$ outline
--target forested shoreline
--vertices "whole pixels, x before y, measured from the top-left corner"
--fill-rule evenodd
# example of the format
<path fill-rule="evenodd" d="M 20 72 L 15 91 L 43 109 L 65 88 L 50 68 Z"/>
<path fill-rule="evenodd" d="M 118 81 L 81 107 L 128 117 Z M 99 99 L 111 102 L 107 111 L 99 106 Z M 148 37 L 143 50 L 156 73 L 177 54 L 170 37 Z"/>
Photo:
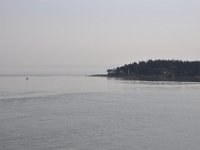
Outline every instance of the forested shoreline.
<path fill-rule="evenodd" d="M 158 80 L 181 81 L 200 81 L 200 61 L 192 61 L 172 60 L 149 60 L 147 61 L 143 61 L 135 62 L 121 66 L 116 68 L 110 69 L 107 70 L 107 75 L 105 76 L 112 77 L 117 77 L 129 79 L 142 80 Z"/>

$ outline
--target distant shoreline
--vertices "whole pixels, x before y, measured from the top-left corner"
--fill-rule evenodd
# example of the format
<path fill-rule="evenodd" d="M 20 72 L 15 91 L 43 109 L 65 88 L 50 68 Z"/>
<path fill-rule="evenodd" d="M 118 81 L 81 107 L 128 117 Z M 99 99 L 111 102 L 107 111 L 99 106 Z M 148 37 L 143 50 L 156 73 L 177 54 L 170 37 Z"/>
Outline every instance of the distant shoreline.
<path fill-rule="evenodd" d="M 134 63 L 126 64 L 124 65 L 116 68 L 108 69 L 106 74 L 92 75 L 95 76 L 113 78 L 117 78 L 127 80 L 131 80 L 152 81 L 165 81 L 186 82 L 200 82 L 200 61 L 192 61 L 172 60 L 159 60 L 161 59 L 155 60 L 151 60 L 146 61 L 132 62 Z"/>
<path fill-rule="evenodd" d="M 116 75 L 100 74 L 93 74 L 95 75 L 90 75 L 90 77 L 101 77 L 114 78 L 116 79 L 131 80 L 148 81 L 164 81 L 181 82 L 200 82 L 200 76 L 179 76 L 171 78 L 165 76 L 161 76 L 151 75 L 152 76 L 146 75 L 137 75 L 139 76 L 133 75 Z"/>

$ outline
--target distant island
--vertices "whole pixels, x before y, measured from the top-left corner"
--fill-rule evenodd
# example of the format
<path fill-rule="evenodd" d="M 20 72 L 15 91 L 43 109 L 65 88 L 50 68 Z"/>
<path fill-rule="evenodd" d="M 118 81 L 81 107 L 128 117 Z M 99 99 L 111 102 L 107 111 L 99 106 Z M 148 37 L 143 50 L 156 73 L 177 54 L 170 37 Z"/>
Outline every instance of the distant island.
<path fill-rule="evenodd" d="M 158 81 L 175 81 L 200 82 L 200 61 L 191 61 L 171 60 L 149 60 L 147 61 L 141 61 L 128 64 L 127 64 L 123 66 L 107 70 L 107 75 L 96 75 L 99 76 L 103 76 L 110 77 L 127 79 L 134 80 Z"/>

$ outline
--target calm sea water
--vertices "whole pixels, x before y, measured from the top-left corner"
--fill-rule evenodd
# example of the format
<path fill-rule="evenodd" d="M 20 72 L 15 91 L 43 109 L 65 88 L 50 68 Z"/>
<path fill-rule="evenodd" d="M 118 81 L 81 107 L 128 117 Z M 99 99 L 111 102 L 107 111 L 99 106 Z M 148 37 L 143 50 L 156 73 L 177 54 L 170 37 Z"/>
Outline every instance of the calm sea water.
<path fill-rule="evenodd" d="M 30 76 L 28 81 L 25 76 L 11 76 L 9 77 L 0 77 L 0 150 L 199 150 L 200 146 L 200 84 L 196 83 L 162 82 L 147 82 L 118 80 L 95 77 L 73 76 Z"/>

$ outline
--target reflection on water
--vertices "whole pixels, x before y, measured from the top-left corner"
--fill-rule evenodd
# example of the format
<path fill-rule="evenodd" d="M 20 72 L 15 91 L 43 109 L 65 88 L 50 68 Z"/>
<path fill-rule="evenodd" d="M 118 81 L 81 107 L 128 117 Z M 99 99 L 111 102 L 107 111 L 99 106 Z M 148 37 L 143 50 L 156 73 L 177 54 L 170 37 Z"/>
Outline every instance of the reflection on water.
<path fill-rule="evenodd" d="M 200 108 L 199 93 L 200 87 L 200 83 L 162 82 L 112 80 L 105 78 L 77 76 L 30 76 L 28 82 L 23 76 L 0 77 L 0 149 L 5 150 L 33 150 L 37 149 L 48 150 L 64 150 L 68 149 L 77 150 L 86 150 L 91 149 L 98 150 L 103 150 L 114 149 L 119 150 L 123 149 L 152 150 L 158 149 L 167 150 L 178 150 L 176 149 L 186 150 L 190 149 L 195 150 L 199 150 L 200 136 L 200 122 L 199 118 Z"/>

